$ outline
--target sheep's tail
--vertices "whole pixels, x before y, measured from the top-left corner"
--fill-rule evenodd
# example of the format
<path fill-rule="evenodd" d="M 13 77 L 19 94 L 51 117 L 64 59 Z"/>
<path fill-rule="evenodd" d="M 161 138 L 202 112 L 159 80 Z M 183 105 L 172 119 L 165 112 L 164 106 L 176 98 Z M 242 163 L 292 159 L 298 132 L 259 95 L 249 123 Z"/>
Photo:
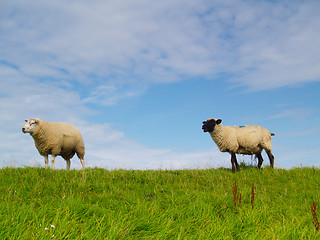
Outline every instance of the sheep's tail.
<path fill-rule="evenodd" d="M 271 136 L 274 136 L 276 134 L 274 133 L 270 133 Z"/>

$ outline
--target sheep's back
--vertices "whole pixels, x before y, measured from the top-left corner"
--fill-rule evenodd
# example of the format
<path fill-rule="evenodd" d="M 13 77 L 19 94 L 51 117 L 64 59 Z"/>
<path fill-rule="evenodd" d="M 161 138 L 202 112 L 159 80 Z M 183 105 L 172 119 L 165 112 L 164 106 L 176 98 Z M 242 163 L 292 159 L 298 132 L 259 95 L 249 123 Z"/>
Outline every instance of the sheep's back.
<path fill-rule="evenodd" d="M 237 128 L 237 138 L 239 145 L 238 153 L 245 154 L 251 154 L 261 152 L 263 148 L 264 149 L 266 148 L 271 150 L 271 135 L 269 131 L 265 128 L 261 126 L 251 125 L 244 125 L 246 126 L 238 127 L 234 127 Z"/>
<path fill-rule="evenodd" d="M 47 127 L 48 135 L 49 135 L 52 142 L 55 142 L 56 145 L 61 147 L 61 154 L 71 155 L 72 153 L 70 152 L 74 151 L 77 146 L 78 145 L 82 145 L 79 147 L 84 147 L 83 140 L 79 130 L 74 126 L 70 124 L 66 123 L 53 122 L 49 122 L 47 123 Z"/>
<path fill-rule="evenodd" d="M 216 126 L 215 131 L 209 132 L 212 138 L 218 147 L 221 152 L 232 152 L 240 154 L 245 154 L 250 155 L 258 153 L 262 151 L 262 149 L 266 149 L 271 150 L 271 135 L 268 130 L 261 126 L 251 125 L 247 125 L 239 127 L 235 126 L 223 126 L 220 124 Z"/>

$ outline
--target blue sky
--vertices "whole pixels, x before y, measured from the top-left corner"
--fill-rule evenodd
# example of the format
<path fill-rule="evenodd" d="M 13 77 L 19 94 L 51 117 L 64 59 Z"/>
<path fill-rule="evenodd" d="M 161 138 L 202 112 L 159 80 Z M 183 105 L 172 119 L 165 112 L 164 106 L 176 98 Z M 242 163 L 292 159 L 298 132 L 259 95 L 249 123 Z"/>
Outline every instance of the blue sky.
<path fill-rule="evenodd" d="M 208 134 L 203 133 L 201 129 L 202 121 L 212 117 L 221 118 L 224 125 L 242 125 L 247 124 L 262 125 L 276 134 L 273 138 L 273 150 L 276 168 L 289 168 L 303 166 L 319 166 L 320 122 L 320 1 L 157 1 L 94 1 L 11 1 L 2 3 L 0 11 L 0 142 L 0 166 L 44 166 L 43 160 L 35 148 L 31 136 L 22 134 L 21 129 L 25 119 L 39 117 L 47 121 L 65 121 L 76 125 L 82 133 L 86 147 L 86 166 L 91 167 L 134 169 L 169 169 L 231 167 L 229 154 L 220 152 Z M 74 157 L 70 168 L 80 169 L 80 161 Z M 65 168 L 65 161 L 59 157 L 56 162 L 58 168 Z M 238 156 L 239 161 L 252 162 L 251 156 Z M 269 165 L 265 154 L 265 165 Z"/>

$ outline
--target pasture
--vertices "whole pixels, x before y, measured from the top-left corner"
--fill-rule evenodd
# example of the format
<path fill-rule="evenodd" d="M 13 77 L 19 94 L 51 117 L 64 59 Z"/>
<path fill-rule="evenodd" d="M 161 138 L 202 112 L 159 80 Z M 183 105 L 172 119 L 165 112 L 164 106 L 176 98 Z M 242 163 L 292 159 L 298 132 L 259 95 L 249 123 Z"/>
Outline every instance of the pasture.
<path fill-rule="evenodd" d="M 41 168 L 7 168 L 0 169 L 0 239 L 7 239 L 315 239 L 320 236 L 317 229 L 316 214 L 320 215 L 320 170 L 316 168 L 298 168 L 289 170 L 264 168 L 259 171 L 254 168 L 246 167 L 232 175 L 230 169 L 185 170 L 121 170 L 89 169 L 82 171 L 53 170 Z M 316 208 L 313 214 L 311 210 L 313 203 Z"/>

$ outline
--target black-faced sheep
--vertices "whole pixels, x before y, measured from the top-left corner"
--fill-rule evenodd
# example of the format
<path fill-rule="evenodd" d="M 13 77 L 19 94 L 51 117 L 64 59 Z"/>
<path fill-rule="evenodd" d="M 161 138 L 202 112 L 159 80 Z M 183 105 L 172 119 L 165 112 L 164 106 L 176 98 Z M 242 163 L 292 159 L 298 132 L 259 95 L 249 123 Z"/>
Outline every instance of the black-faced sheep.
<path fill-rule="evenodd" d="M 204 132 L 210 132 L 211 137 L 218 147 L 221 152 L 228 152 L 231 154 L 232 172 L 235 172 L 235 165 L 238 171 L 239 170 L 239 166 L 236 158 L 236 154 L 240 154 L 251 155 L 255 154 L 258 159 L 258 167 L 260 170 L 263 160 L 261 153 L 264 148 L 270 160 L 270 165 L 273 169 L 274 161 L 274 157 L 271 152 L 272 150 L 271 136 L 275 134 L 269 132 L 267 129 L 261 126 L 247 125 L 239 127 L 235 126 L 224 126 L 221 124 L 222 120 L 212 118 L 202 122 L 203 124 L 202 128 Z"/>
<path fill-rule="evenodd" d="M 70 170 L 70 160 L 74 155 L 76 153 L 81 162 L 83 170 L 85 169 L 85 164 L 84 159 L 85 149 L 83 140 L 79 130 L 74 126 L 67 123 L 50 122 L 46 122 L 38 118 L 34 119 L 26 120 L 26 124 L 22 128 L 23 133 L 30 133 L 34 140 L 37 149 L 40 155 L 44 156 L 45 163 L 46 169 L 48 166 L 48 155 L 52 155 L 51 161 L 53 170 L 55 158 L 58 154 L 66 160 L 67 170 Z"/>

